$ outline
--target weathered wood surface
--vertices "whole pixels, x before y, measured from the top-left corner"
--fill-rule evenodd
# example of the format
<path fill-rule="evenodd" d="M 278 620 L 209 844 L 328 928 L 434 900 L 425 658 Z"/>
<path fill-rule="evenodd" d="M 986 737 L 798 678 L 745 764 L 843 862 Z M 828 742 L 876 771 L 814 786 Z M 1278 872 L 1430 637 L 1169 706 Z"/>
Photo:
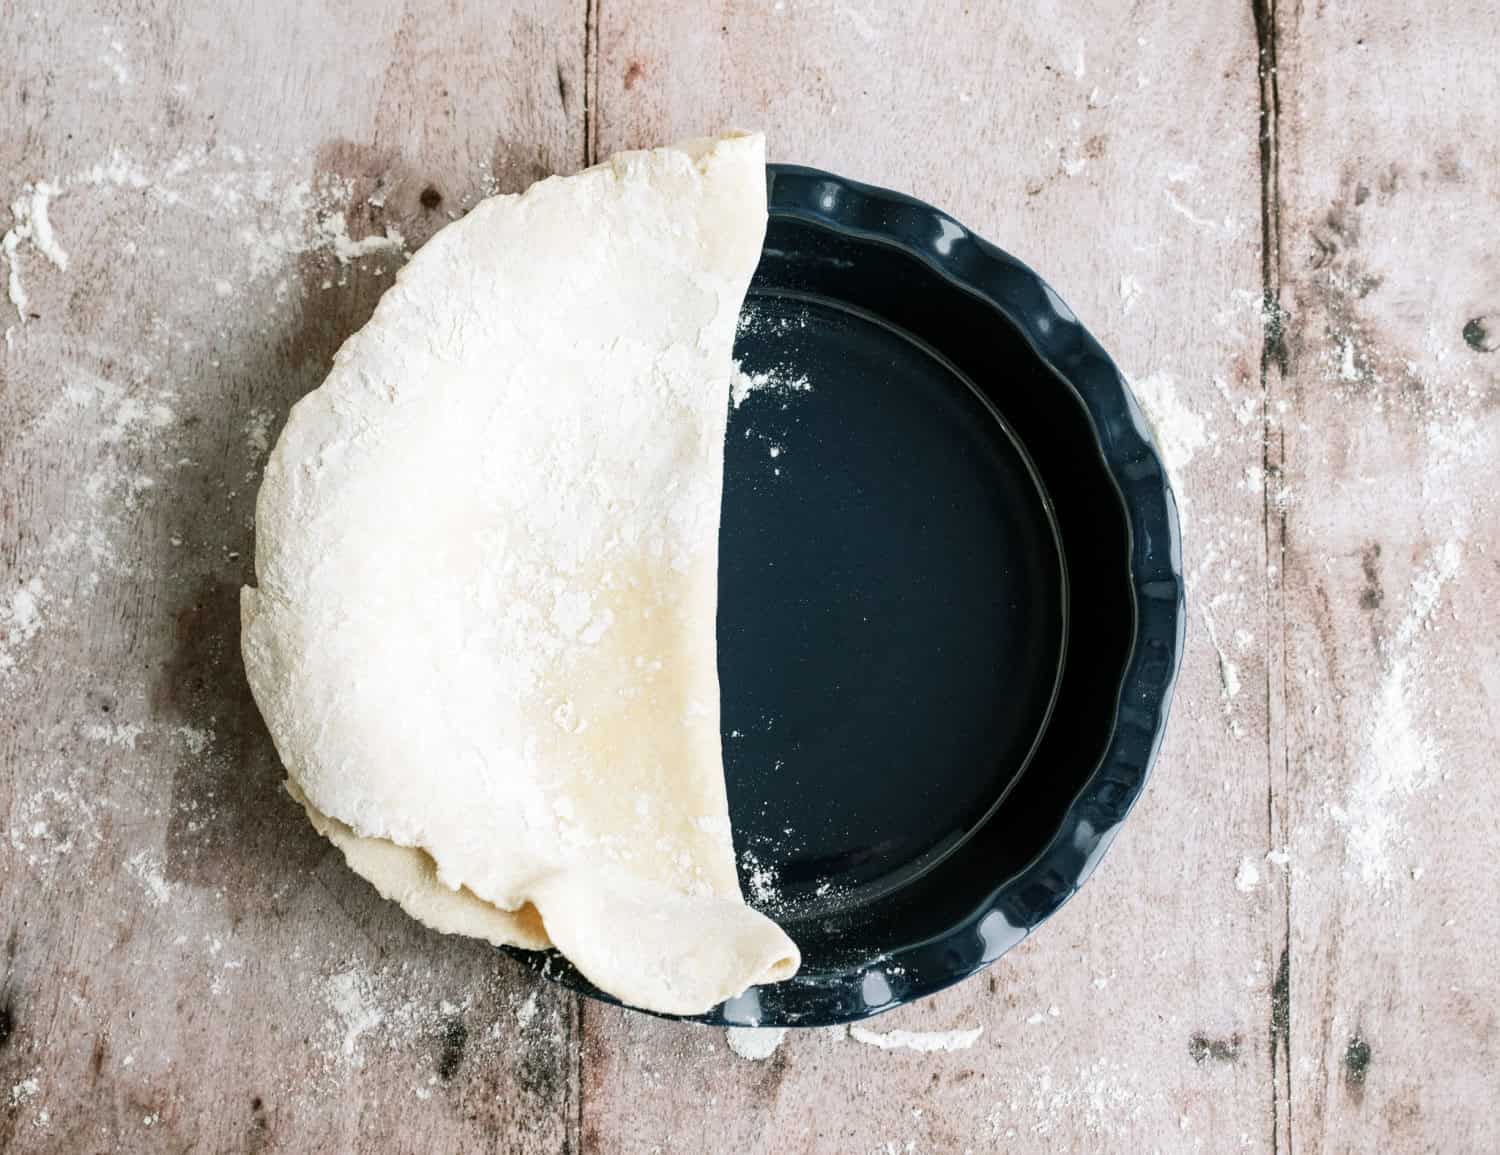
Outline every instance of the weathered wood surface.
<path fill-rule="evenodd" d="M 16 239 L 25 315 L 0 319 L 0 676 L 0 1150 L 516 1150 L 520 1151 L 1479 1150 L 1496 1148 L 1496 891 L 1496 515 L 1485 482 L 1500 449 L 1500 276 L 1492 232 L 1500 195 L 1500 22 L 1476 0 L 1427 11 L 1238 4 L 905 6 L 831 2 L 487 4 L 99 4 L 0 13 L 0 203 L 41 181 L 65 270 L 36 235 Z M 772 152 L 929 198 L 1042 270 L 1138 382 L 1184 492 L 1192 622 L 1172 728 L 1150 789 L 1098 875 L 1056 919 L 982 978 L 872 1024 L 875 1030 L 986 1028 L 975 1046 L 946 1054 L 886 1051 L 824 1031 L 792 1035 L 763 1063 L 732 1055 L 722 1034 L 587 1004 L 536 982 L 482 947 L 426 934 L 350 874 L 276 789 L 278 766 L 238 668 L 236 589 L 249 574 L 258 465 L 292 401 L 316 384 L 337 344 L 364 320 L 402 256 L 480 196 L 605 154 L 730 125 L 765 127 Z"/>
<path fill-rule="evenodd" d="M 394 226 L 412 246 L 491 187 L 518 189 L 543 173 L 582 163 L 583 7 L 556 6 L 539 17 L 528 6 L 348 4 L 0 6 L 0 197 L 8 207 L 30 181 L 55 185 L 49 216 L 68 268 L 56 269 L 30 241 L 18 247 L 26 322 L 0 294 L 0 462 L 0 650 L 15 664 L 0 684 L 0 1149 L 12 1151 L 454 1151 L 486 1143 L 507 1151 L 558 1151 L 576 1130 L 575 1002 L 500 963 L 488 947 L 427 935 L 348 873 L 276 786 L 282 774 L 246 687 L 238 655 L 238 587 L 251 576 L 253 500 L 260 462 L 293 400 L 317 384 L 339 342 L 365 320 L 398 263 L 391 251 L 340 263 L 339 229 L 356 238 Z"/>
<path fill-rule="evenodd" d="M 1282 795 L 1290 854 L 1292 1137 L 1294 1150 L 1476 1151 L 1500 1149 L 1500 985 L 1492 961 L 1500 951 L 1500 784 L 1495 753 L 1500 735 L 1500 521 L 1493 482 L 1500 451 L 1500 258 L 1495 228 L 1500 216 L 1500 9 L 1473 2 L 1402 11 L 1382 6 L 1294 5 L 1278 15 L 1281 142 L 1278 282 L 1287 323 L 1287 371 L 1272 375 L 1271 395 L 1288 406 L 1282 454 L 1290 497 L 1278 533 L 1284 543 L 1286 754 Z"/>

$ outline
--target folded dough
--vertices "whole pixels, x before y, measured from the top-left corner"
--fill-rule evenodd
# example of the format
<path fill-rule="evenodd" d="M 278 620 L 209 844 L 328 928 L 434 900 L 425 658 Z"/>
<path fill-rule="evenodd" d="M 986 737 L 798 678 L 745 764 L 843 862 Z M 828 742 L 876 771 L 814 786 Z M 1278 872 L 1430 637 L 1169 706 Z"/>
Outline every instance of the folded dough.
<path fill-rule="evenodd" d="M 250 683 L 289 776 L 288 788 L 356 870 L 413 915 L 439 930 L 532 948 L 557 945 L 594 984 L 630 1004 L 667 1013 L 700 1013 L 749 987 L 795 974 L 799 952 L 777 925 L 744 905 L 736 878 L 721 759 L 715 641 L 718 524 L 733 337 L 741 302 L 758 259 L 766 220 L 762 137 L 741 135 L 622 155 L 582 173 L 488 200 L 435 236 L 406 267 L 367 325 L 344 344 L 324 385 L 297 404 L 269 460 L 257 507 L 256 587 L 242 590 L 242 646 Z"/>

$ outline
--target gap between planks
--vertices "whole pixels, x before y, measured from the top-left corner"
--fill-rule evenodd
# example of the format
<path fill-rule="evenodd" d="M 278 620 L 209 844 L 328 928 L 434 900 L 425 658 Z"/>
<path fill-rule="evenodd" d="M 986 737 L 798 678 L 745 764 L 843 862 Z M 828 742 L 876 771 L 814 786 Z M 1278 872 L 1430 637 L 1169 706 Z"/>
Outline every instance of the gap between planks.
<path fill-rule="evenodd" d="M 600 0 L 585 0 L 584 24 L 583 137 L 583 167 L 590 167 L 598 162 L 598 134 L 599 68 Z"/>
<path fill-rule="evenodd" d="M 586 1049 L 584 1039 L 586 1030 L 587 1012 L 583 997 L 574 992 L 569 992 L 569 1040 L 571 1051 L 568 1075 L 567 1116 L 563 1125 L 563 1155 L 576 1155 L 584 1150 L 584 1123 L 586 1076 Z M 600 0 L 585 0 L 584 9 L 582 119 L 582 160 L 584 169 L 598 162 L 598 140 Z"/>
<path fill-rule="evenodd" d="M 1287 389 L 1288 365 L 1281 271 L 1280 98 L 1277 56 L 1278 24 L 1277 0 L 1250 0 L 1258 51 L 1258 132 L 1261 179 L 1262 312 L 1263 335 L 1260 362 L 1263 450 L 1263 523 L 1266 566 L 1264 585 L 1266 603 L 1267 819 L 1268 851 L 1286 845 L 1289 831 L 1288 801 L 1289 769 L 1286 723 L 1286 632 L 1284 556 L 1287 512 L 1285 504 L 1276 502 L 1270 479 L 1281 476 L 1285 468 L 1285 439 L 1279 422 Z M 1291 873 L 1278 871 L 1278 884 L 1270 887 L 1271 950 L 1268 1018 L 1271 1074 L 1271 1140 L 1273 1153 L 1292 1151 L 1290 1026 L 1291 942 Z"/>

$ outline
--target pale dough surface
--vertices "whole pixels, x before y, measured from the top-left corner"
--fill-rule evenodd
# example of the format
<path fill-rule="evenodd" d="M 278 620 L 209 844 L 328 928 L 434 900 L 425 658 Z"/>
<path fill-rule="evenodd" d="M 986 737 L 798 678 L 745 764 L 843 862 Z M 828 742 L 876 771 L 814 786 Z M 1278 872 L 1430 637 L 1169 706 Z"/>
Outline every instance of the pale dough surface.
<path fill-rule="evenodd" d="M 715 640 L 718 523 L 733 333 L 766 226 L 762 138 L 735 136 L 622 155 L 573 177 L 546 179 L 519 196 L 491 198 L 435 236 L 407 266 L 365 327 L 344 345 L 325 384 L 296 405 L 269 461 L 257 506 L 256 587 L 242 591 L 242 646 L 250 683 L 289 774 L 288 786 L 315 825 L 380 892 L 437 929 L 527 947 L 558 946 L 595 985 L 631 1004 L 669 1013 L 699 1013 L 753 985 L 790 977 L 800 963 L 795 945 L 773 922 L 743 904 L 735 869 L 722 770 Z"/>

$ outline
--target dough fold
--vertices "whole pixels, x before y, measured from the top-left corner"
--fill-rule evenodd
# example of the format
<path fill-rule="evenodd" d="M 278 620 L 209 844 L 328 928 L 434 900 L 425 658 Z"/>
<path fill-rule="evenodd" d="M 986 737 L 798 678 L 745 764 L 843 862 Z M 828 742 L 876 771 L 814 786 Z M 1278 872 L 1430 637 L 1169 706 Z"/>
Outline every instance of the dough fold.
<path fill-rule="evenodd" d="M 766 227 L 762 138 L 742 134 L 620 156 L 569 178 L 548 178 L 521 195 L 492 198 L 437 234 L 404 269 L 368 324 L 344 344 L 325 383 L 297 404 L 268 462 L 257 506 L 256 587 L 242 590 L 242 648 L 250 684 L 307 817 L 383 895 L 435 929 L 533 949 L 555 944 L 597 987 L 632 1005 L 667 1013 L 698 1014 L 753 985 L 791 977 L 800 962 L 795 944 L 769 919 L 745 905 L 738 885 L 724 791 L 715 646 L 718 519 L 734 330 Z"/>

